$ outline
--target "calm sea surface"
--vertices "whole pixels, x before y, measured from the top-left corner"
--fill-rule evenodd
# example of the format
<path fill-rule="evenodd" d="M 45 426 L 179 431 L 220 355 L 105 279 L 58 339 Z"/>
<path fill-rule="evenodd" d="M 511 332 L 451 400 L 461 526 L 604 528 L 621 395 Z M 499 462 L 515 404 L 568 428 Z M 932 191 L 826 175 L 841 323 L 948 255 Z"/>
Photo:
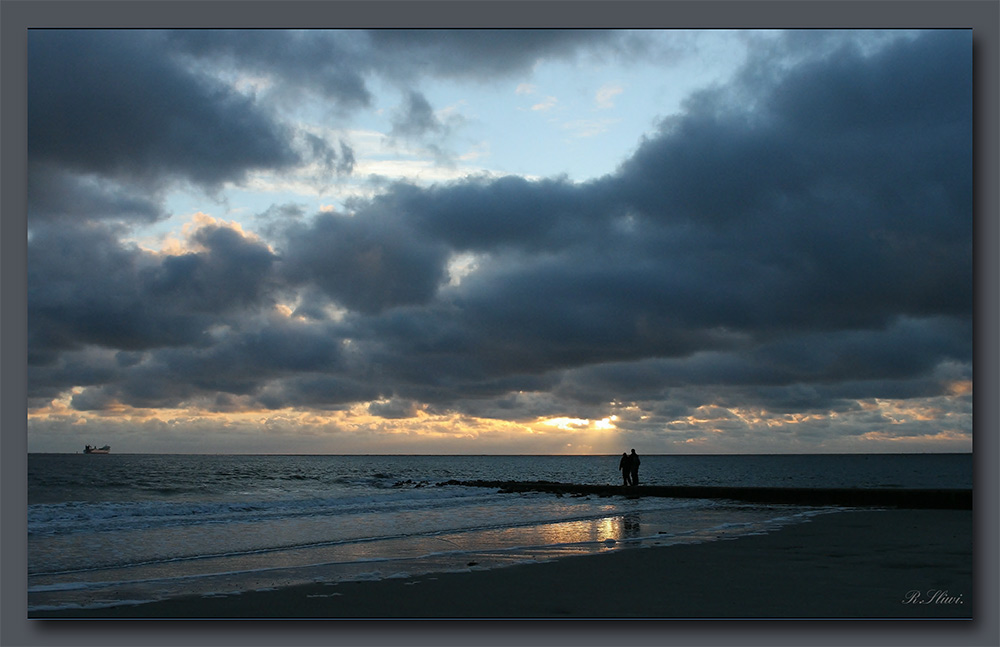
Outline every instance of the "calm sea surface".
<path fill-rule="evenodd" d="M 746 504 L 703 499 L 599 497 L 565 497 L 546 493 L 500 494 L 496 490 L 440 484 L 450 480 L 540 480 L 592 484 L 619 483 L 618 456 L 306 456 L 29 454 L 28 459 L 28 611 L 55 608 L 92 607 L 163 599 L 180 595 L 222 595 L 303 583 L 410 577 L 425 573 L 489 568 L 634 547 L 730 539 L 805 521 L 832 508 Z M 639 482 L 652 485 L 903 488 L 972 488 L 972 456 L 968 454 L 909 455 L 706 456 L 643 456 Z"/>

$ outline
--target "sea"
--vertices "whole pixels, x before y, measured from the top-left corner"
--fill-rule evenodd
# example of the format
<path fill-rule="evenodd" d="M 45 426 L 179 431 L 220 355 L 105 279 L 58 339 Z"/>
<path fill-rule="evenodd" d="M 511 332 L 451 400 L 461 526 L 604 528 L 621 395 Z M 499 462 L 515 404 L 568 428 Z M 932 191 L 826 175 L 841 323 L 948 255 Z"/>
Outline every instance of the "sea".
<path fill-rule="evenodd" d="M 620 483 L 618 456 L 237 455 L 83 454 L 28 454 L 28 611 L 101 608 L 188 596 L 223 596 L 309 583 L 330 584 L 495 568 L 656 546 L 738 539 L 845 509 L 827 506 L 765 505 L 713 499 L 509 493 L 494 488 L 457 485 L 452 481 L 544 481 L 596 485 Z M 851 454 L 847 455 L 642 455 L 640 484 L 663 485 L 841 488 L 972 488 L 972 454 Z"/>

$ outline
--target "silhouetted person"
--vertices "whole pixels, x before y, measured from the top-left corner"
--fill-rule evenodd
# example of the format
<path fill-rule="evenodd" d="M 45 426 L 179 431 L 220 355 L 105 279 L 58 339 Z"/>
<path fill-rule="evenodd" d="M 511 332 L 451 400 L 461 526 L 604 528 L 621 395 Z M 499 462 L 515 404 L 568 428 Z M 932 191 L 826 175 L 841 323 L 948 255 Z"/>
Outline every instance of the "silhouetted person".
<path fill-rule="evenodd" d="M 640 463 L 641 462 L 634 448 L 633 448 L 629 457 L 630 473 L 630 485 L 634 486 L 638 486 L 638 471 Z"/>
<path fill-rule="evenodd" d="M 622 473 L 623 481 L 623 486 L 630 486 L 631 464 L 631 459 L 627 453 L 623 452 L 619 465 L 619 469 Z"/>

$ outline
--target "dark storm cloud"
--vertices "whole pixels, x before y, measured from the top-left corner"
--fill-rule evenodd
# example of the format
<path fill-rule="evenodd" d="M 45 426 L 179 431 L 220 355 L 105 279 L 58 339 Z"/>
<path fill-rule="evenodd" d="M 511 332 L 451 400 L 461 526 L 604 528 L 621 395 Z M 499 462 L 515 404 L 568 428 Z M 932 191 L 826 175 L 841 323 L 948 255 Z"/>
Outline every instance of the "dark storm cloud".
<path fill-rule="evenodd" d="M 479 252 L 507 248 L 516 248 L 534 251 L 564 247 L 575 242 L 593 243 L 594 227 L 605 227 L 608 213 L 600 209 L 605 205 L 594 204 L 595 194 L 569 182 L 558 179 L 531 181 L 514 175 L 497 179 L 470 179 L 455 183 L 423 189 L 403 184 L 396 185 L 360 209 L 368 212 L 403 214 L 418 227 L 457 250 Z"/>
<path fill-rule="evenodd" d="M 971 313 L 972 141 L 971 46 L 967 36 L 951 32 L 902 43 L 868 59 L 849 49 L 796 69 L 761 92 L 755 111 L 727 109 L 726 97 L 707 93 L 691 106 L 699 108 L 667 123 L 660 136 L 645 142 L 620 172 L 622 198 L 646 221 L 676 228 L 693 228 L 706 238 L 699 246 L 719 257 L 731 254 L 744 280 L 717 281 L 724 291 L 736 286 L 753 298 L 733 300 L 741 306 L 727 325 L 824 327 L 879 325 L 899 314 Z M 834 87 L 856 80 L 856 84 L 832 93 L 825 80 L 829 76 Z M 779 297 L 796 307 L 782 309 Z"/>
<path fill-rule="evenodd" d="M 933 235 L 942 234 L 953 240 L 967 240 L 972 222 L 953 213 L 938 215 L 938 207 L 971 210 L 972 124 L 971 34 L 927 35 L 914 42 L 903 41 L 867 58 L 855 46 L 845 45 L 826 58 L 806 61 L 782 76 L 761 80 L 748 72 L 739 84 L 701 93 L 689 102 L 684 115 L 666 121 L 659 136 L 649 139 L 623 167 L 625 198 L 649 217 L 672 221 L 689 220 L 726 225 L 745 219 L 757 209 L 773 210 L 791 198 L 821 200 L 842 195 L 843 207 L 855 206 L 836 214 L 849 226 L 857 225 L 881 208 L 878 219 L 899 229 L 902 225 Z M 812 206 L 799 202 L 788 206 L 801 208 Z M 753 100 L 740 101 L 752 92 Z"/>
<path fill-rule="evenodd" d="M 203 251 L 161 257 L 121 243 L 111 226 L 61 226 L 37 227 L 28 243 L 28 282 L 29 364 L 50 364 L 60 351 L 79 349 L 89 345 L 132 351 L 167 346 L 184 346 L 210 343 L 205 332 L 214 324 L 226 324 L 226 317 L 267 302 L 269 270 L 275 259 L 266 246 L 229 229 L 211 226 L 198 230 L 194 239 L 204 247 Z"/>
<path fill-rule="evenodd" d="M 971 360 L 969 320 L 972 314 L 971 71 L 968 35 L 947 32 L 901 42 L 869 57 L 848 45 L 826 60 L 811 60 L 758 88 L 753 109 L 741 108 L 722 90 L 703 94 L 689 104 L 689 111 L 672 119 L 614 174 L 580 186 L 555 180 L 535 183 L 515 178 L 470 181 L 427 189 L 398 186 L 357 210 L 356 221 L 391 211 L 455 250 L 480 252 L 478 268 L 455 289 L 415 294 L 411 305 L 443 298 L 445 305 L 400 313 L 415 326 L 383 325 L 386 319 L 362 320 L 389 352 L 400 389 L 442 385 L 433 397 L 457 397 L 507 375 L 527 376 L 609 362 L 664 358 L 671 361 L 668 375 L 624 377 L 627 388 L 563 393 L 578 399 L 629 397 L 629 391 L 694 383 L 780 385 L 865 379 L 898 380 L 925 374 L 945 359 Z M 441 350 L 430 353 L 421 331 L 451 331 Z M 822 81 L 828 73 L 836 86 L 857 78 L 858 86 L 832 93 Z M 874 96 L 880 86 L 894 98 Z M 448 374 L 456 378 L 449 393 Z"/>
<path fill-rule="evenodd" d="M 325 374 L 341 369 L 341 341 L 325 329 L 279 318 L 263 322 L 236 318 L 224 332 L 210 331 L 211 339 L 206 339 L 196 348 L 176 346 L 152 348 L 148 351 L 112 354 L 93 349 L 64 353 L 59 362 L 48 366 L 34 366 L 29 369 L 36 383 L 47 385 L 31 395 L 36 400 L 55 397 L 60 388 L 75 386 L 90 387 L 73 396 L 72 407 L 78 410 L 100 410 L 117 403 L 138 407 L 177 406 L 182 403 L 202 405 L 220 396 L 250 396 L 251 401 L 268 407 L 276 402 L 274 390 L 284 380 L 303 387 L 305 392 L 293 395 L 286 386 L 280 389 L 292 399 L 320 407 L 336 395 L 328 390 L 324 397 L 307 398 L 310 385 L 326 380 Z M 359 390 L 350 391 L 353 398 Z"/>
<path fill-rule="evenodd" d="M 148 192 L 119 185 L 95 175 L 80 175 L 62 170 L 57 167 L 43 164 L 32 164 L 28 174 L 28 190 L 29 220 L 34 223 L 45 220 L 99 220 L 104 219 L 154 222 L 165 214 L 158 201 L 150 198 Z"/>
<path fill-rule="evenodd" d="M 416 303 L 423 303 L 432 298 L 444 276 L 447 251 L 445 246 L 422 235 L 401 219 L 394 217 L 365 218 L 331 214 L 320 214 L 310 224 L 292 227 L 284 253 L 283 272 L 290 281 L 314 285 L 342 306 L 365 313 L 376 313 L 388 307 Z"/>
<path fill-rule="evenodd" d="M 528 70 L 542 58 L 571 58 L 583 51 L 597 50 L 603 53 L 621 51 L 634 54 L 642 50 L 633 38 L 623 38 L 618 32 L 598 30 L 391 30 L 358 30 L 327 31 L 319 30 L 181 30 L 168 32 L 167 42 L 170 49 L 198 59 L 212 59 L 236 68 L 266 73 L 286 92 L 312 91 L 338 103 L 345 109 L 370 107 L 373 97 L 365 82 L 369 75 L 378 75 L 399 80 L 428 76 L 463 77 L 483 80 Z"/>
<path fill-rule="evenodd" d="M 197 76 L 162 54 L 157 32 L 67 30 L 33 30 L 28 37 L 28 125 L 29 161 L 46 161 L 80 173 L 93 173 L 156 184 L 166 177 L 179 177 L 196 184 L 209 185 L 241 180 L 250 169 L 286 167 L 299 161 L 289 145 L 288 133 L 248 99 L 205 77 Z"/>
<path fill-rule="evenodd" d="M 780 410 L 788 409 L 789 393 L 799 410 L 828 410 L 837 408 L 843 399 L 864 397 L 901 398 L 924 397 L 941 392 L 942 383 L 962 376 L 945 377 L 934 373 L 938 367 L 949 361 L 971 364 L 971 322 L 944 318 L 926 320 L 903 319 L 884 330 L 861 330 L 806 334 L 729 351 L 701 352 L 691 357 L 646 359 L 630 362 L 625 361 L 582 367 L 566 373 L 553 392 L 575 401 L 597 404 L 611 400 L 628 401 L 652 401 L 666 398 L 675 389 L 692 386 L 705 389 L 739 389 L 739 398 L 746 403 L 756 402 Z"/>
<path fill-rule="evenodd" d="M 308 374 L 275 381 L 268 384 L 255 398 L 256 403 L 268 409 L 280 409 L 286 407 L 305 407 L 323 410 L 342 410 L 350 407 L 353 403 L 373 400 L 383 396 L 377 387 L 366 381 L 347 377 Z"/>
<path fill-rule="evenodd" d="M 72 407 L 78 410 L 100 410 L 117 403 L 138 407 L 171 407 L 184 404 L 205 406 L 206 402 L 216 401 L 210 408 L 223 407 L 235 396 L 249 396 L 249 402 L 275 408 L 296 403 L 320 406 L 336 398 L 337 390 L 325 390 L 325 398 L 316 397 L 310 402 L 306 396 L 318 380 L 329 387 L 332 383 L 323 373 L 333 371 L 339 362 L 340 342 L 320 330 L 290 323 L 273 321 L 260 329 L 235 330 L 195 352 L 188 348 L 163 348 L 151 351 L 143 363 L 130 371 L 106 375 L 105 381 L 72 396 Z M 286 380 L 301 391 L 282 386 Z M 351 399 L 359 395 L 358 388 L 350 391 Z"/>
<path fill-rule="evenodd" d="M 370 66 L 363 32 L 344 31 L 226 30 L 177 30 L 166 33 L 167 47 L 197 60 L 210 60 L 216 65 L 263 74 L 276 85 L 275 93 L 286 100 L 295 100 L 308 93 L 316 93 L 344 110 L 371 107 L 372 95 L 366 84 L 365 76 Z"/>
<path fill-rule="evenodd" d="M 369 85 L 374 78 L 387 79 L 398 85 L 411 102 L 420 79 L 427 77 L 471 79 L 485 81 L 528 71 L 542 58 L 570 59 L 582 53 L 648 55 L 641 38 L 604 30 L 278 30 L 178 30 L 165 33 L 164 48 L 197 63 L 206 62 L 216 69 L 244 72 L 266 78 L 269 86 L 258 89 L 258 93 L 280 103 L 293 104 L 307 96 L 320 97 L 326 106 L 341 114 L 372 107 L 374 98 Z"/>
<path fill-rule="evenodd" d="M 379 30 L 368 32 L 372 51 L 385 73 L 402 77 L 416 72 L 447 76 L 464 77 L 481 80 L 528 70 L 541 58 L 571 58 L 586 50 L 615 51 L 619 46 L 620 35 L 613 31 L 593 30 Z M 391 57 L 380 58 L 378 53 L 392 53 Z"/>
<path fill-rule="evenodd" d="M 353 171 L 356 156 L 349 142 L 331 143 L 281 123 L 265 98 L 296 107 L 304 98 L 320 96 L 325 106 L 348 112 L 371 106 L 372 96 L 366 84 L 376 77 L 397 79 L 407 100 L 397 125 L 397 135 L 411 136 L 440 132 L 448 126 L 437 120 L 423 95 L 411 87 L 421 77 L 477 74 L 485 81 L 499 74 L 527 70 L 542 56 L 568 56 L 588 47 L 616 48 L 620 37 L 610 31 L 405 32 L 242 30 L 32 30 L 29 36 L 28 126 L 30 175 L 29 204 L 32 224 L 46 219 L 87 218 L 148 221 L 163 217 L 162 192 L 180 180 L 215 192 L 225 183 L 239 183 L 255 170 L 288 170 L 315 161 L 322 171 L 310 180 L 321 186 Z M 239 93 L 229 85 L 243 74 L 267 81 L 252 93 Z"/>
<path fill-rule="evenodd" d="M 416 402 L 409 400 L 390 400 L 383 402 L 379 401 L 371 403 L 368 407 L 368 411 L 373 415 L 384 418 L 391 419 L 400 419 L 414 417 L 418 408 Z"/>
<path fill-rule="evenodd" d="M 58 351 L 80 348 L 88 344 L 127 350 L 136 350 L 159 344 L 182 344 L 194 342 L 207 322 L 176 314 L 146 301 L 139 275 L 152 266 L 144 255 L 120 244 L 111 228 L 92 226 L 70 228 L 61 226 L 35 230 L 28 244 L 28 363 L 49 362 Z"/>
<path fill-rule="evenodd" d="M 340 354 L 340 342 L 321 329 L 285 321 L 272 321 L 256 326 L 247 321 L 242 330 L 236 325 L 212 344 L 196 352 L 183 348 L 166 348 L 154 351 L 143 370 L 135 372 L 137 379 L 118 385 L 114 397 L 136 406 L 145 393 L 155 394 L 166 403 L 175 403 L 180 394 L 173 394 L 177 385 L 183 385 L 183 398 L 205 397 L 219 393 L 247 396 L 258 396 L 269 382 L 290 376 L 329 372 L 336 370 Z"/>
<path fill-rule="evenodd" d="M 525 415 L 599 415 L 609 401 L 636 402 L 655 420 L 676 419 L 703 405 L 756 404 L 780 410 L 849 411 L 861 397 L 924 397 L 942 393 L 941 365 L 970 366 L 972 301 L 972 151 L 971 40 L 966 32 L 940 31 L 896 42 L 874 53 L 819 33 L 821 54 L 812 53 L 808 33 L 759 54 L 733 84 L 700 93 L 652 135 L 612 174 L 580 185 L 563 180 L 473 179 L 426 188 L 395 184 L 373 199 L 354 201 L 350 214 L 323 214 L 273 223 L 275 253 L 230 229 L 205 227 L 196 236 L 204 251 L 157 259 L 118 244 L 109 229 L 38 232 L 29 243 L 30 356 L 52 370 L 36 384 L 39 394 L 67 381 L 66 366 L 56 375 L 58 352 L 93 345 L 156 355 L 132 366 L 104 362 L 108 384 L 93 376 L 74 406 L 101 407 L 115 400 L 158 404 L 222 392 L 272 408 L 291 406 L 345 407 L 351 402 L 387 398 L 370 412 L 387 418 L 411 413 L 408 401 L 445 411 L 523 420 Z M 377 33 L 370 38 L 411 63 L 432 61 L 442 75 L 473 71 L 472 34 L 458 32 L 438 44 L 422 33 Z M 596 34 L 528 35 L 483 40 L 496 74 L 534 60 L 516 51 L 565 53 Z M 278 294 L 296 294 L 295 314 L 306 317 L 293 327 L 261 316 Z M 452 282 L 448 266 L 461 253 L 470 254 L 471 272 Z M 413 102 L 407 122 L 428 128 L 429 106 Z M 795 66 L 776 66 L 775 52 L 794 53 Z M 285 64 L 277 40 L 271 44 L 274 68 Z M 198 34 L 202 48 L 223 47 Z M 125 370 L 136 379 L 111 383 Z"/>
<path fill-rule="evenodd" d="M 353 166 L 353 152 L 342 143 L 340 155 L 320 142 L 308 141 L 304 151 L 294 145 L 294 131 L 278 122 L 255 102 L 168 55 L 160 31 L 31 30 L 28 43 L 28 224 L 33 228 L 46 221 L 76 222 L 95 221 L 149 223 L 167 216 L 163 207 L 164 192 L 178 183 L 192 184 L 214 193 L 226 182 L 240 183 L 254 170 L 287 170 L 316 158 L 329 173 L 349 173 Z"/>
<path fill-rule="evenodd" d="M 64 392 L 76 387 L 87 387 L 94 386 L 100 389 L 103 385 L 116 382 L 127 374 L 121 369 L 128 368 L 117 362 L 114 354 L 103 349 L 95 348 L 88 348 L 80 351 L 61 352 L 57 357 L 53 355 L 52 361 L 42 364 L 29 362 L 27 377 L 31 388 L 28 395 L 28 408 L 43 406 Z"/>
<path fill-rule="evenodd" d="M 158 264 L 141 272 L 139 276 L 146 297 L 157 302 L 170 302 L 182 311 L 194 313 L 203 312 L 219 314 L 249 306 L 257 305 L 266 292 L 270 269 L 276 258 L 262 242 L 248 239 L 233 229 L 213 225 L 199 229 L 193 237 L 194 241 L 204 246 L 205 250 L 166 257 Z"/>

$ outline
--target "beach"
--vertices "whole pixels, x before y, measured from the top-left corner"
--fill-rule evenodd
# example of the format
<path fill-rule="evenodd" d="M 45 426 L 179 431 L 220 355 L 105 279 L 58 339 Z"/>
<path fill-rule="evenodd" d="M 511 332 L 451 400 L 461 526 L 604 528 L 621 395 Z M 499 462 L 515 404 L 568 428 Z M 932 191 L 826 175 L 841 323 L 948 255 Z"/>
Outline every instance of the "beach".
<path fill-rule="evenodd" d="M 429 574 L 413 577 L 331 584 L 319 583 L 221 596 L 190 596 L 143 604 L 92 609 L 35 611 L 32 618 L 626 618 L 972 618 L 974 603 L 972 555 L 973 515 L 971 510 L 861 509 L 828 513 L 766 534 L 694 544 L 615 549 L 602 554 L 487 570 Z"/>

